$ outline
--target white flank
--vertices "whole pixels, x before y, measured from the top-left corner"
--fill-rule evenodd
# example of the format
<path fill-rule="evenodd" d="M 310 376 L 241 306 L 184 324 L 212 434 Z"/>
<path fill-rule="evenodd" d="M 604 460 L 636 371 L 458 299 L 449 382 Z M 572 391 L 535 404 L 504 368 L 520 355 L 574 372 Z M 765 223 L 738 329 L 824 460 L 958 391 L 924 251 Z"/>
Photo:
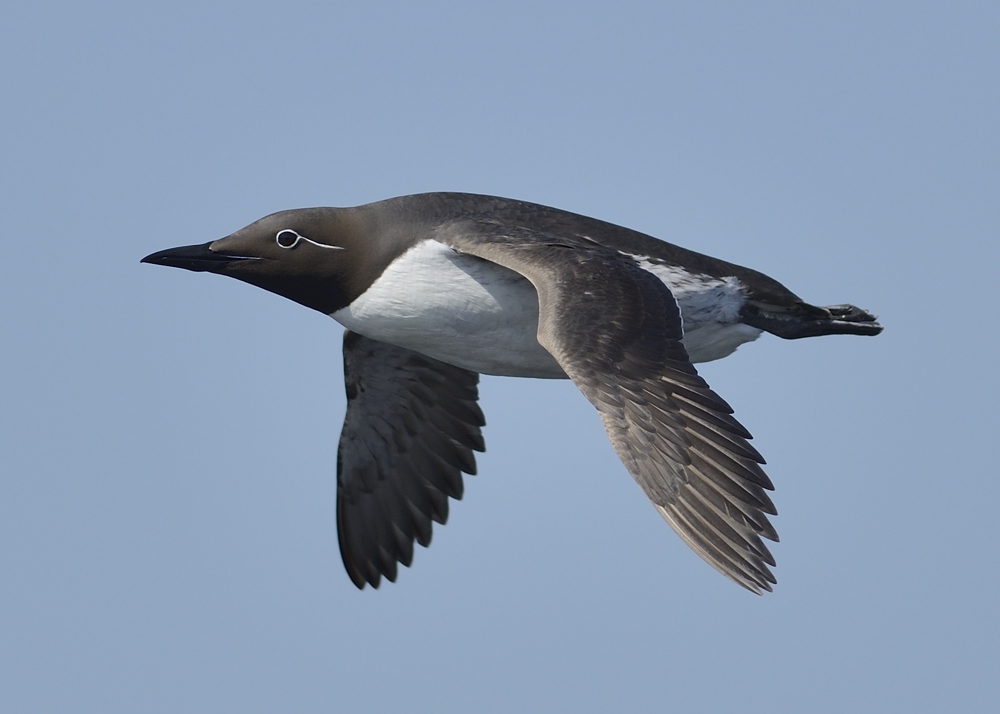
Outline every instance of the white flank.
<path fill-rule="evenodd" d="M 534 287 L 519 274 L 488 261 L 460 253 L 438 241 L 423 240 L 391 264 L 373 285 L 349 306 L 330 315 L 347 328 L 371 338 L 404 347 L 479 373 L 506 376 L 553 378 L 566 377 L 552 356 L 537 343 L 538 305 Z M 739 312 L 745 299 L 743 285 L 734 277 L 718 278 L 689 272 L 680 267 L 656 262 L 642 256 L 632 256 L 639 266 L 657 276 L 672 291 L 682 314 L 685 346 L 692 362 L 706 362 L 728 356 L 742 344 L 756 339 L 762 331 L 739 322 Z"/>
<path fill-rule="evenodd" d="M 519 274 L 490 262 L 460 253 L 437 241 L 427 240 L 419 243 L 393 262 L 368 290 L 347 307 L 330 315 L 346 327 L 370 338 L 405 347 L 475 372 L 505 376 L 564 378 L 564 374 L 552 356 L 538 344 L 536 336 L 538 319 L 537 295 L 532 285 Z"/>
<path fill-rule="evenodd" d="M 693 363 L 713 361 L 731 355 L 740 345 L 757 339 L 763 331 L 739 322 L 739 314 L 745 300 L 744 288 L 736 277 L 718 278 L 702 274 L 692 273 L 678 266 L 655 262 L 644 256 L 629 254 L 640 267 L 657 276 L 672 292 L 681 312 L 684 334 L 683 341 Z"/>

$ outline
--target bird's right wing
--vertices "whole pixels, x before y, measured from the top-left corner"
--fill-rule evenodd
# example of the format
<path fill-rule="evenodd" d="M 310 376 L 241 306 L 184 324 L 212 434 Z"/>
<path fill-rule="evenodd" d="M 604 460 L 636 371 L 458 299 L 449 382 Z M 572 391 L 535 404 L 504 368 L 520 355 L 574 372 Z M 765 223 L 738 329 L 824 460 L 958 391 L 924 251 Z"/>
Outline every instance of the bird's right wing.
<path fill-rule="evenodd" d="M 346 330 L 344 338 L 344 366 L 348 405 L 338 451 L 337 525 L 341 555 L 350 578 L 361 589 L 367 582 L 377 588 L 383 575 L 394 582 L 398 564 L 411 565 L 414 540 L 424 546 L 430 544 L 433 520 L 444 525 L 448 517 L 448 497 L 460 499 L 463 492 L 462 473 L 475 474 L 474 451 L 485 450 L 480 428 L 486 423 L 477 402 L 478 374 L 439 361 L 410 350 L 371 339 Z"/>

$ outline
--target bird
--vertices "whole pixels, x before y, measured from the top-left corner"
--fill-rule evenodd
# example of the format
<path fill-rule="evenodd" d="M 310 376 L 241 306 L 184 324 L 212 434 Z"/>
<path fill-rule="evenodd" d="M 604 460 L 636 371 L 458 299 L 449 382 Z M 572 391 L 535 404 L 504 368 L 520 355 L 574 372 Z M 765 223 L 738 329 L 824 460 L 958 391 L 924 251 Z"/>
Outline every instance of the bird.
<path fill-rule="evenodd" d="M 478 391 L 479 374 L 571 380 L 596 409 L 619 459 L 663 518 L 697 555 L 731 580 L 757 595 L 773 589 L 775 560 L 763 540 L 779 540 L 768 516 L 778 513 L 768 493 L 774 489 L 748 431 L 733 416 L 733 410 L 700 376 L 693 364 L 721 359 L 765 332 L 787 339 L 836 334 L 877 335 L 883 330 L 874 314 L 849 304 L 820 307 L 806 303 L 779 282 L 759 272 L 704 255 L 609 222 L 529 202 L 467 193 L 435 192 L 398 197 L 354 207 L 315 207 L 274 212 L 221 239 L 152 253 L 140 262 L 231 276 L 328 315 L 344 326 L 343 355 L 347 408 L 338 447 L 336 516 L 340 551 L 347 574 L 358 589 L 397 579 L 398 565 L 411 566 L 415 544 L 430 545 L 433 523 L 446 523 L 450 500 L 463 497 L 463 474 L 476 474 L 475 452 L 485 451 Z"/>

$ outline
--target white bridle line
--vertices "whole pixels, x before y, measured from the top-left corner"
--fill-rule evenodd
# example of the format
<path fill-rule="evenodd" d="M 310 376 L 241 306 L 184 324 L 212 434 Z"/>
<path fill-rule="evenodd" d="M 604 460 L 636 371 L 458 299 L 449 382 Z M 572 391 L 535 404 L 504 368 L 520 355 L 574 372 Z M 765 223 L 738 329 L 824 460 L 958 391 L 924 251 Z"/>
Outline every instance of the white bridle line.
<path fill-rule="evenodd" d="M 297 246 L 301 240 L 321 248 L 336 250 L 343 250 L 343 246 L 338 246 L 325 244 L 315 241 L 304 236 L 291 229 L 283 229 L 276 234 L 275 237 L 276 242 L 282 249 L 291 249 Z M 295 235 L 295 241 L 289 246 L 282 245 L 278 238 L 281 234 L 289 232 Z"/>
<path fill-rule="evenodd" d="M 318 247 L 329 249 L 337 250 L 341 250 L 345 249 L 341 246 L 331 245 L 320 243 L 300 235 L 298 238 Z"/>

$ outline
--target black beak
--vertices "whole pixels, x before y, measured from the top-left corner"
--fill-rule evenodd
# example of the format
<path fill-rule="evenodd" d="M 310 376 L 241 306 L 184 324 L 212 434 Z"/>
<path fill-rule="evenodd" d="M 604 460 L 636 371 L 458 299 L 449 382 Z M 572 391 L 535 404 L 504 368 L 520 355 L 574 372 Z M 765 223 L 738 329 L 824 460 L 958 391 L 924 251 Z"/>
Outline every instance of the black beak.
<path fill-rule="evenodd" d="M 199 245 L 186 246 L 169 249 L 157 252 L 144 257 L 140 262 L 173 267 L 177 267 L 200 272 L 218 272 L 227 265 L 238 261 L 253 260 L 259 259 L 254 257 L 228 255 L 215 252 L 210 249 L 212 242 Z"/>

